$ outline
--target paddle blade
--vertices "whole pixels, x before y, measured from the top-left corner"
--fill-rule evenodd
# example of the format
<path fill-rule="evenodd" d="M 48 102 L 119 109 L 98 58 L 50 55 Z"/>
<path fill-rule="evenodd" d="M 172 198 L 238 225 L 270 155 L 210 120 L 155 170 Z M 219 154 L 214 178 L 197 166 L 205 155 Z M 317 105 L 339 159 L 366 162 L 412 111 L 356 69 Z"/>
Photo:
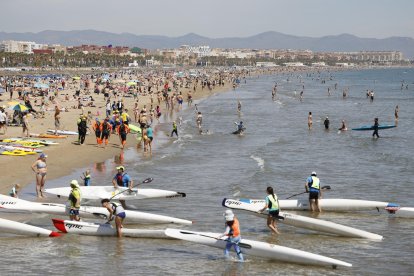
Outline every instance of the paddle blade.
<path fill-rule="evenodd" d="M 324 186 L 320 189 L 329 190 L 332 188 L 328 185 Z"/>
<path fill-rule="evenodd" d="M 149 183 L 153 181 L 153 177 L 152 179 L 151 177 L 146 179 L 142 182 L 144 184 Z"/>

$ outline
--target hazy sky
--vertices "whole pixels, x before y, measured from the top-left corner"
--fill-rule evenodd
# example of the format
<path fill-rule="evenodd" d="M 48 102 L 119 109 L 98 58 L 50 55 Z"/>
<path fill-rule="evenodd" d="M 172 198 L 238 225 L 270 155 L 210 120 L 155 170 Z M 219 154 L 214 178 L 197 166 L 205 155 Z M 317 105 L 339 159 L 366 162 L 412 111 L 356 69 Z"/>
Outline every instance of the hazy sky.
<path fill-rule="evenodd" d="M 192 32 L 213 38 L 224 37 L 244 37 L 267 31 L 275 31 L 294 35 L 315 37 L 348 33 L 363 37 L 383 38 L 393 36 L 403 36 L 414 37 L 414 0 L 249 0 L 149 0 L 145 1 L 139 0 L 0 0 L 0 31 L 11 32 L 37 32 L 45 30 L 78 30 L 93 29 L 118 33 L 127 32 L 137 34 L 179 36 Z"/>

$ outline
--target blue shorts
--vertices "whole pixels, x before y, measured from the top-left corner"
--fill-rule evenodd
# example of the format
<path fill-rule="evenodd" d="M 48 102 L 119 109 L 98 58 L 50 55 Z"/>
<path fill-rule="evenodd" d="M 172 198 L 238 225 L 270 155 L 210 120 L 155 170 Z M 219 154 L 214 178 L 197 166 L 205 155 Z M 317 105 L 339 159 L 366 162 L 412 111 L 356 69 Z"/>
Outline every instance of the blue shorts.
<path fill-rule="evenodd" d="M 310 201 L 312 199 L 319 199 L 319 192 L 310 191 L 309 193 L 309 197 Z"/>
<path fill-rule="evenodd" d="M 124 212 L 122 212 L 116 215 L 117 216 L 123 219 L 126 217 L 126 213 Z"/>
<path fill-rule="evenodd" d="M 72 215 L 79 216 L 79 210 L 75 209 L 70 209 L 69 214 Z"/>
<path fill-rule="evenodd" d="M 88 179 L 85 179 L 84 182 L 84 186 L 90 186 L 90 181 L 92 180 Z"/>

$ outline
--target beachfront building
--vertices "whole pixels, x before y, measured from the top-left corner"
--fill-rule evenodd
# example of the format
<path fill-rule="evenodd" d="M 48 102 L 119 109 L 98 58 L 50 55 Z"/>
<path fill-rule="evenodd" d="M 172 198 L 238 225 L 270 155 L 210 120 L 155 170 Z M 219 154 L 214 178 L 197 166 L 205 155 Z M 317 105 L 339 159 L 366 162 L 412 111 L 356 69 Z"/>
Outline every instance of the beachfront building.
<path fill-rule="evenodd" d="M 152 58 L 148 60 L 146 60 L 146 65 L 147 67 L 158 66 L 160 65 L 160 61 L 154 59 L 154 57 L 150 57 Z"/>
<path fill-rule="evenodd" d="M 193 54 L 195 54 L 198 58 L 210 56 L 211 54 L 211 50 L 210 46 L 205 45 L 199 46 L 193 46 L 185 45 L 181 45 L 179 49 L 178 49 L 182 54 L 186 56 L 190 56 Z"/>
<path fill-rule="evenodd" d="M 275 64 L 277 63 L 271 62 L 256 62 L 256 67 L 261 67 L 265 68 L 276 67 L 280 65 Z"/>
<path fill-rule="evenodd" d="M 2 52 L 17 53 L 21 53 L 32 54 L 34 49 L 35 50 L 47 49 L 48 46 L 44 44 L 39 44 L 34 42 L 28 41 L 19 41 L 9 40 L 7 41 L 2 41 L 0 44 L 0 51 Z"/>
<path fill-rule="evenodd" d="M 284 66 L 291 67 L 304 67 L 305 65 L 301 62 L 287 62 L 282 64 L 286 65 Z"/>

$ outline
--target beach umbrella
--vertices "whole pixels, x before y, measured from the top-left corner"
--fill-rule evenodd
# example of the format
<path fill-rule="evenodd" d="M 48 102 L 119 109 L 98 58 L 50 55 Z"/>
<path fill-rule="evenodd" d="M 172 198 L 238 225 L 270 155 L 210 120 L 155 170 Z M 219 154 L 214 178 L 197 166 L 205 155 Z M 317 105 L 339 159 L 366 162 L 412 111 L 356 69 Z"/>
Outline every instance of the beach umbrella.
<path fill-rule="evenodd" d="M 17 110 L 21 112 L 29 110 L 28 109 L 25 105 L 19 104 L 18 104 L 16 105 L 11 109 L 13 110 Z"/>
<path fill-rule="evenodd" d="M 11 107 L 12 106 L 14 106 L 21 103 L 17 101 L 13 101 L 6 103 Z"/>

